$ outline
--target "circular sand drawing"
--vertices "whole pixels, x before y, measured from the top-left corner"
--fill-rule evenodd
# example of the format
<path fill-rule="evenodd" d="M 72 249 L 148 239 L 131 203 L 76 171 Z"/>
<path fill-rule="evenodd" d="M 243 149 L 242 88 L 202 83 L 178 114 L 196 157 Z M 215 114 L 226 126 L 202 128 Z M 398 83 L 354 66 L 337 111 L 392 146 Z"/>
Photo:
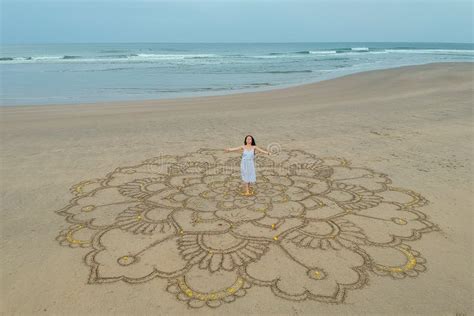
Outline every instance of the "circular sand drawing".
<path fill-rule="evenodd" d="M 414 191 L 392 186 L 387 175 L 362 167 L 353 167 L 346 159 L 329 157 L 322 158 L 301 150 L 280 150 L 275 156 L 256 156 L 257 181 L 250 196 L 244 195 L 240 174 L 240 153 L 227 153 L 220 149 L 203 148 L 182 156 L 165 155 L 149 159 L 137 165 L 116 168 L 104 177 L 81 182 L 71 187 L 74 197 L 67 206 L 55 212 L 65 217 L 70 226 L 56 237 L 62 246 L 90 248 L 83 261 L 91 268 L 88 283 L 101 283 L 123 281 L 130 283 L 150 282 L 156 277 L 168 279 L 167 291 L 191 307 L 216 307 L 252 293 L 252 287 L 266 287 L 279 298 L 296 301 L 310 300 L 342 304 L 348 291 L 360 288 L 367 284 L 370 275 L 398 279 L 416 276 L 426 269 L 426 260 L 406 242 L 421 238 L 422 233 L 438 230 L 417 208 L 427 205 L 427 200 Z"/>

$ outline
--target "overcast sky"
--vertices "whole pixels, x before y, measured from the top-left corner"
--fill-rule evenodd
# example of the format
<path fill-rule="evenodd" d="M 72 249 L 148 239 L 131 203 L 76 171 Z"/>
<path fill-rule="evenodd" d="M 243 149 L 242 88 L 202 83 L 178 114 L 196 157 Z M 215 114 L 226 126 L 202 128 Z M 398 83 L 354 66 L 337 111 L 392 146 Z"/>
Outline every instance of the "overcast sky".
<path fill-rule="evenodd" d="M 473 6 L 470 0 L 333 0 L 315 0 L 311 1 L 291 0 L 221 0 L 217 1 L 181 0 L 168 1 L 152 0 L 103 0 L 99 1 L 71 0 L 54 1 L 46 0 L 1 0 L 1 42 L 7 43 L 100 42 L 331 42 L 354 41 L 421 42 L 473 42 Z"/>

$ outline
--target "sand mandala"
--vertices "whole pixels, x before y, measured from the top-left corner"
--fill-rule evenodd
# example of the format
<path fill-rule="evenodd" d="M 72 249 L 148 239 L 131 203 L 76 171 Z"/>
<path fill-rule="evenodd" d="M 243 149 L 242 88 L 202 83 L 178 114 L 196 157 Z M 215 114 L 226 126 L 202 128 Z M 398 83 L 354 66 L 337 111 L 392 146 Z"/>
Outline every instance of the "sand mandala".
<path fill-rule="evenodd" d="M 205 306 L 216 307 L 252 294 L 252 287 L 265 287 L 279 298 L 294 301 L 308 300 L 331 303 L 343 303 L 348 292 L 368 285 L 369 276 L 399 279 L 417 276 L 426 269 L 426 259 L 408 243 L 421 237 L 423 233 L 438 230 L 418 209 L 429 202 L 416 192 L 393 186 L 387 175 L 367 168 L 354 166 L 346 159 L 334 157 L 319 157 L 301 150 L 282 150 L 275 155 L 255 157 L 257 181 L 250 196 L 242 195 L 243 188 L 240 176 L 240 153 L 226 153 L 220 149 L 202 148 L 194 152 L 179 156 L 165 155 L 148 159 L 137 165 L 120 167 L 102 177 L 80 182 L 70 188 L 74 196 L 67 206 L 55 212 L 65 217 L 70 226 L 56 237 L 63 246 L 89 248 L 84 261 L 90 269 L 88 283 L 92 284 L 122 281 L 130 283 L 150 282 L 155 278 L 165 278 L 168 283 L 166 291 L 193 308 Z"/>

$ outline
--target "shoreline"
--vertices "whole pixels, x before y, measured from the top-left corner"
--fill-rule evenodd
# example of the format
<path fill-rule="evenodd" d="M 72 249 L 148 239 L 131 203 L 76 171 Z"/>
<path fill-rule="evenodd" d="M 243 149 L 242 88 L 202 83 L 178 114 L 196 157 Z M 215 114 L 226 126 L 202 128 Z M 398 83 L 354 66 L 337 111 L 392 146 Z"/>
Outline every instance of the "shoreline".
<path fill-rule="evenodd" d="M 30 104 L 0 105 L 0 109 L 8 109 L 25 108 L 23 109 L 34 108 L 63 107 L 98 106 L 115 105 L 142 103 L 142 104 L 170 102 L 178 101 L 182 100 L 186 102 L 191 99 L 197 99 L 219 97 L 228 97 L 239 96 L 245 94 L 251 94 L 270 93 L 276 91 L 310 86 L 320 83 L 360 74 L 381 71 L 386 71 L 413 67 L 448 64 L 474 64 L 474 62 L 464 62 L 466 61 L 456 62 L 451 61 L 447 62 L 433 62 L 418 64 L 414 64 L 382 68 L 378 68 L 358 71 L 341 74 L 336 74 L 334 77 L 334 72 L 330 73 L 327 78 L 323 77 L 315 81 L 295 83 L 282 85 L 249 89 L 243 89 L 239 91 L 233 91 L 229 90 L 225 92 L 213 94 L 203 94 L 179 96 L 170 98 L 140 99 L 132 99 L 108 101 L 79 102 L 67 103 L 54 103 Z"/>

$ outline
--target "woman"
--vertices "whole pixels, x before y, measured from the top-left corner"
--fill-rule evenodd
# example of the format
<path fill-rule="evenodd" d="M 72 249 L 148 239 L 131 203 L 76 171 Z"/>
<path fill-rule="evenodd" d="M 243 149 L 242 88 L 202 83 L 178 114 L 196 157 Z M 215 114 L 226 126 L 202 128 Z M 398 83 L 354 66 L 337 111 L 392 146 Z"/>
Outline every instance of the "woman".
<path fill-rule="evenodd" d="M 244 183 L 246 190 L 244 195 L 251 195 L 250 188 L 250 183 L 256 183 L 256 176 L 254 160 L 255 156 L 255 149 L 259 152 L 264 153 L 270 155 L 270 152 L 263 150 L 256 146 L 255 140 L 252 135 L 247 135 L 244 140 L 244 145 L 238 147 L 225 149 L 226 152 L 229 152 L 241 150 L 243 151 L 241 163 L 241 177 Z"/>

